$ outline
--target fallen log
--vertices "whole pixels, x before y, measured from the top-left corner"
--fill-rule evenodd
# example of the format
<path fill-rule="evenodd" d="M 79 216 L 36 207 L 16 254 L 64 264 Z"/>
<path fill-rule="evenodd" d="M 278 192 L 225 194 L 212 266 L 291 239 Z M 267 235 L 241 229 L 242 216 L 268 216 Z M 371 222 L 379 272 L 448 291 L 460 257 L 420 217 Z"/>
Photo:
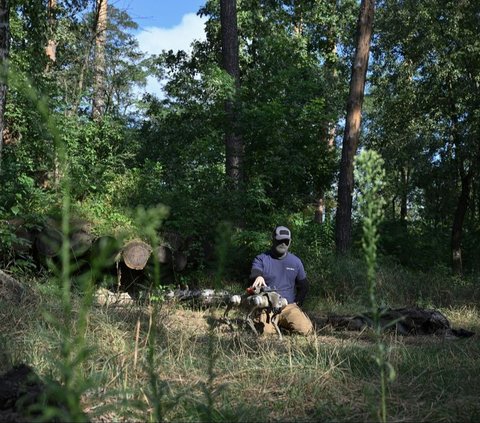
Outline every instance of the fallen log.
<path fill-rule="evenodd" d="M 14 231 L 15 238 L 12 244 L 13 250 L 17 253 L 30 253 L 33 248 L 37 234 L 35 230 L 28 228 L 24 226 L 20 226 Z"/>
<path fill-rule="evenodd" d="M 143 270 L 147 263 L 152 251 L 152 247 L 146 243 L 142 241 L 138 240 L 134 240 L 127 243 L 122 249 L 121 254 L 121 258 L 127 267 L 133 270 Z"/>
<path fill-rule="evenodd" d="M 35 241 L 35 248 L 38 254 L 43 257 L 52 258 L 57 256 L 60 254 L 63 238 L 61 231 L 56 227 L 48 224 L 42 228 Z"/>
<path fill-rule="evenodd" d="M 170 247 L 169 247 L 165 245 L 158 245 L 160 246 L 156 247 L 154 256 L 160 264 L 171 264 L 173 260 L 173 253 Z"/>
<path fill-rule="evenodd" d="M 117 261 L 118 261 L 118 257 L 121 251 L 121 247 L 119 241 L 115 238 L 111 236 L 101 236 L 94 240 L 91 247 L 90 252 L 90 261 L 97 262 L 97 266 L 104 268 L 114 266 Z"/>
<path fill-rule="evenodd" d="M 179 272 L 184 271 L 187 265 L 187 258 L 185 254 L 181 252 L 176 251 L 175 253 L 174 251 L 173 262 L 173 267 L 175 271 Z"/>
<path fill-rule="evenodd" d="M 463 337 L 471 337 L 475 333 L 464 329 L 458 329 L 452 328 L 450 322 L 440 311 L 432 309 L 425 309 L 417 307 L 406 307 L 397 309 L 387 309 L 379 310 L 380 318 L 380 325 L 383 331 L 392 331 L 404 336 L 421 335 L 433 335 Z M 325 323 L 337 329 L 343 329 L 356 331 L 360 331 L 374 326 L 373 316 L 371 312 L 367 312 L 352 316 L 344 316 L 334 315 L 328 316 Z"/>
<path fill-rule="evenodd" d="M 92 234 L 82 230 L 73 233 L 70 237 L 70 246 L 72 254 L 75 258 L 79 258 L 83 256 L 88 252 L 91 247 L 93 242 L 93 238 Z"/>
<path fill-rule="evenodd" d="M 36 236 L 37 236 L 38 230 L 34 225 L 28 223 L 22 218 L 15 218 L 5 221 L 1 221 L 1 223 L 6 225 L 14 236 L 12 242 L 11 246 L 14 252 L 20 254 L 30 253 L 32 251 Z"/>
<path fill-rule="evenodd" d="M 61 251 L 63 240 L 63 234 L 61 228 L 61 222 L 51 219 L 47 219 L 35 240 L 35 246 L 37 254 L 41 257 L 52 258 L 59 256 Z M 85 255 L 89 250 L 92 245 L 93 240 L 93 236 L 91 232 L 91 225 L 87 222 L 79 220 L 72 220 L 69 225 L 69 236 L 70 252 L 76 260 Z"/>

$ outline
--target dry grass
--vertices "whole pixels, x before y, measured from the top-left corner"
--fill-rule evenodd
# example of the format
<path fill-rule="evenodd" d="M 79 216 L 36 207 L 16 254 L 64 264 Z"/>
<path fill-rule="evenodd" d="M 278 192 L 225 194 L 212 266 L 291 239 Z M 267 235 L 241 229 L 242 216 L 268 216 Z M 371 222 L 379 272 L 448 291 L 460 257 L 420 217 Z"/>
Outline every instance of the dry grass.
<path fill-rule="evenodd" d="M 209 322 L 218 322 L 223 310 L 195 310 L 162 306 L 155 322 L 153 310 L 147 307 L 133 306 L 128 307 L 93 308 L 90 314 L 86 340 L 92 351 L 82 364 L 83 377 L 92 379 L 93 384 L 83 397 L 84 408 L 92 421 L 145 421 L 153 418 L 155 405 L 161 404 L 166 421 L 359 421 L 377 420 L 378 400 L 378 369 L 372 358 L 374 347 L 373 338 L 370 333 L 338 332 L 325 327 L 310 337 L 287 336 L 280 342 L 275 336 L 255 338 L 247 331 L 232 332 L 225 324 L 216 324 L 211 332 Z M 397 371 L 397 377 L 388 387 L 388 409 L 389 421 L 474 421 L 480 418 L 478 370 L 480 366 L 480 344 L 477 336 L 469 339 L 450 340 L 434 337 L 404 337 L 386 336 L 389 361 Z M 1 370 L 5 371 L 12 363 L 27 362 L 42 376 L 58 374 L 57 364 L 61 334 L 44 316 L 45 309 L 58 317 L 58 302 L 54 293 L 38 288 L 33 299 L 13 308 L 3 304 L 0 310 L 0 328 L 2 335 Z M 442 310 L 455 325 L 479 332 L 480 316 L 478 309 L 470 306 Z M 154 371 L 162 396 L 151 398 L 151 363 L 148 359 L 149 347 L 154 351 Z M 156 336 L 153 346 L 147 340 L 155 328 Z M 208 394 L 214 399 L 210 408 L 206 407 Z M 317 319 L 321 320 L 322 314 L 316 310 Z M 214 371 L 213 378 L 209 371 L 209 363 Z"/>

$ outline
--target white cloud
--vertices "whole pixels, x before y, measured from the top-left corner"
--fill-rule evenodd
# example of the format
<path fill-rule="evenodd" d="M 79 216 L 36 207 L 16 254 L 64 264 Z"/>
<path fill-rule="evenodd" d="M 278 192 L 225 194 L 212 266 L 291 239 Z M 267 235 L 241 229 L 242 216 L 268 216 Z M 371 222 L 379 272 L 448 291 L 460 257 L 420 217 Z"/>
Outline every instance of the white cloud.
<path fill-rule="evenodd" d="M 165 50 L 171 49 L 175 51 L 180 50 L 191 51 L 190 45 L 193 40 L 205 40 L 205 35 L 204 28 L 205 18 L 201 18 L 194 13 L 190 13 L 183 16 L 181 23 L 173 28 L 148 27 L 142 31 L 136 36 L 141 50 L 149 54 L 158 54 Z"/>
<path fill-rule="evenodd" d="M 194 40 L 204 41 L 206 37 L 204 29 L 205 18 L 201 18 L 194 13 L 190 13 L 183 16 L 182 20 L 180 24 L 172 28 L 148 27 L 143 30 L 136 35 L 139 45 L 140 50 L 149 55 L 162 53 L 163 50 L 172 50 L 175 52 L 179 50 L 183 50 L 189 53 L 191 52 L 191 45 Z M 163 97 L 162 86 L 165 81 L 159 81 L 153 77 L 149 77 L 147 81 L 147 85 L 142 92 L 147 92 Z"/>

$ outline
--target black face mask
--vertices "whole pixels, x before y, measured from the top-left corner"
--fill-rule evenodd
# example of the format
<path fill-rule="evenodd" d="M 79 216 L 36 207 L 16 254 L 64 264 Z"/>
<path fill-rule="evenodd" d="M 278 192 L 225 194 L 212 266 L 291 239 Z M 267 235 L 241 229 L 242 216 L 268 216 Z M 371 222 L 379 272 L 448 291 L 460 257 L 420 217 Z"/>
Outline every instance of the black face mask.
<path fill-rule="evenodd" d="M 289 239 L 279 240 L 275 240 L 274 238 L 272 245 L 272 249 L 274 253 L 277 257 L 283 257 L 288 251 L 288 249 L 290 245 L 290 241 Z"/>

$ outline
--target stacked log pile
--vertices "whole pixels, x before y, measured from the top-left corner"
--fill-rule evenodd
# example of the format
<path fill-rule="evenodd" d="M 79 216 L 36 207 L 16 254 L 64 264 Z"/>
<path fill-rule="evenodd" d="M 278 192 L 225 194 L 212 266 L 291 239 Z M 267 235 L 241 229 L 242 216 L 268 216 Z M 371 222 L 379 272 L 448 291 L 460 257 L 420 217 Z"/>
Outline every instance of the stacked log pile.
<path fill-rule="evenodd" d="M 162 279 L 162 284 L 173 283 L 177 272 L 183 272 L 188 264 L 187 257 L 184 251 L 186 247 L 185 239 L 174 232 L 167 232 L 161 236 L 162 242 L 155 249 L 144 240 L 136 239 L 125 241 L 112 236 L 95 237 L 90 223 L 83 221 L 78 220 L 70 222 L 70 231 L 68 238 L 70 248 L 69 255 L 71 259 L 73 272 L 80 274 L 94 271 L 98 273 L 108 274 L 117 278 L 117 287 L 123 290 L 127 290 L 133 287 L 139 288 L 149 283 L 155 260 L 160 265 Z M 28 225 L 21 219 L 16 219 L 6 222 L 15 236 L 11 248 L 16 256 L 33 259 L 39 266 L 46 266 L 52 264 L 58 265 L 61 261 L 62 247 L 64 236 L 61 229 L 61 223 L 54 219 L 48 219 L 41 225 Z"/>

